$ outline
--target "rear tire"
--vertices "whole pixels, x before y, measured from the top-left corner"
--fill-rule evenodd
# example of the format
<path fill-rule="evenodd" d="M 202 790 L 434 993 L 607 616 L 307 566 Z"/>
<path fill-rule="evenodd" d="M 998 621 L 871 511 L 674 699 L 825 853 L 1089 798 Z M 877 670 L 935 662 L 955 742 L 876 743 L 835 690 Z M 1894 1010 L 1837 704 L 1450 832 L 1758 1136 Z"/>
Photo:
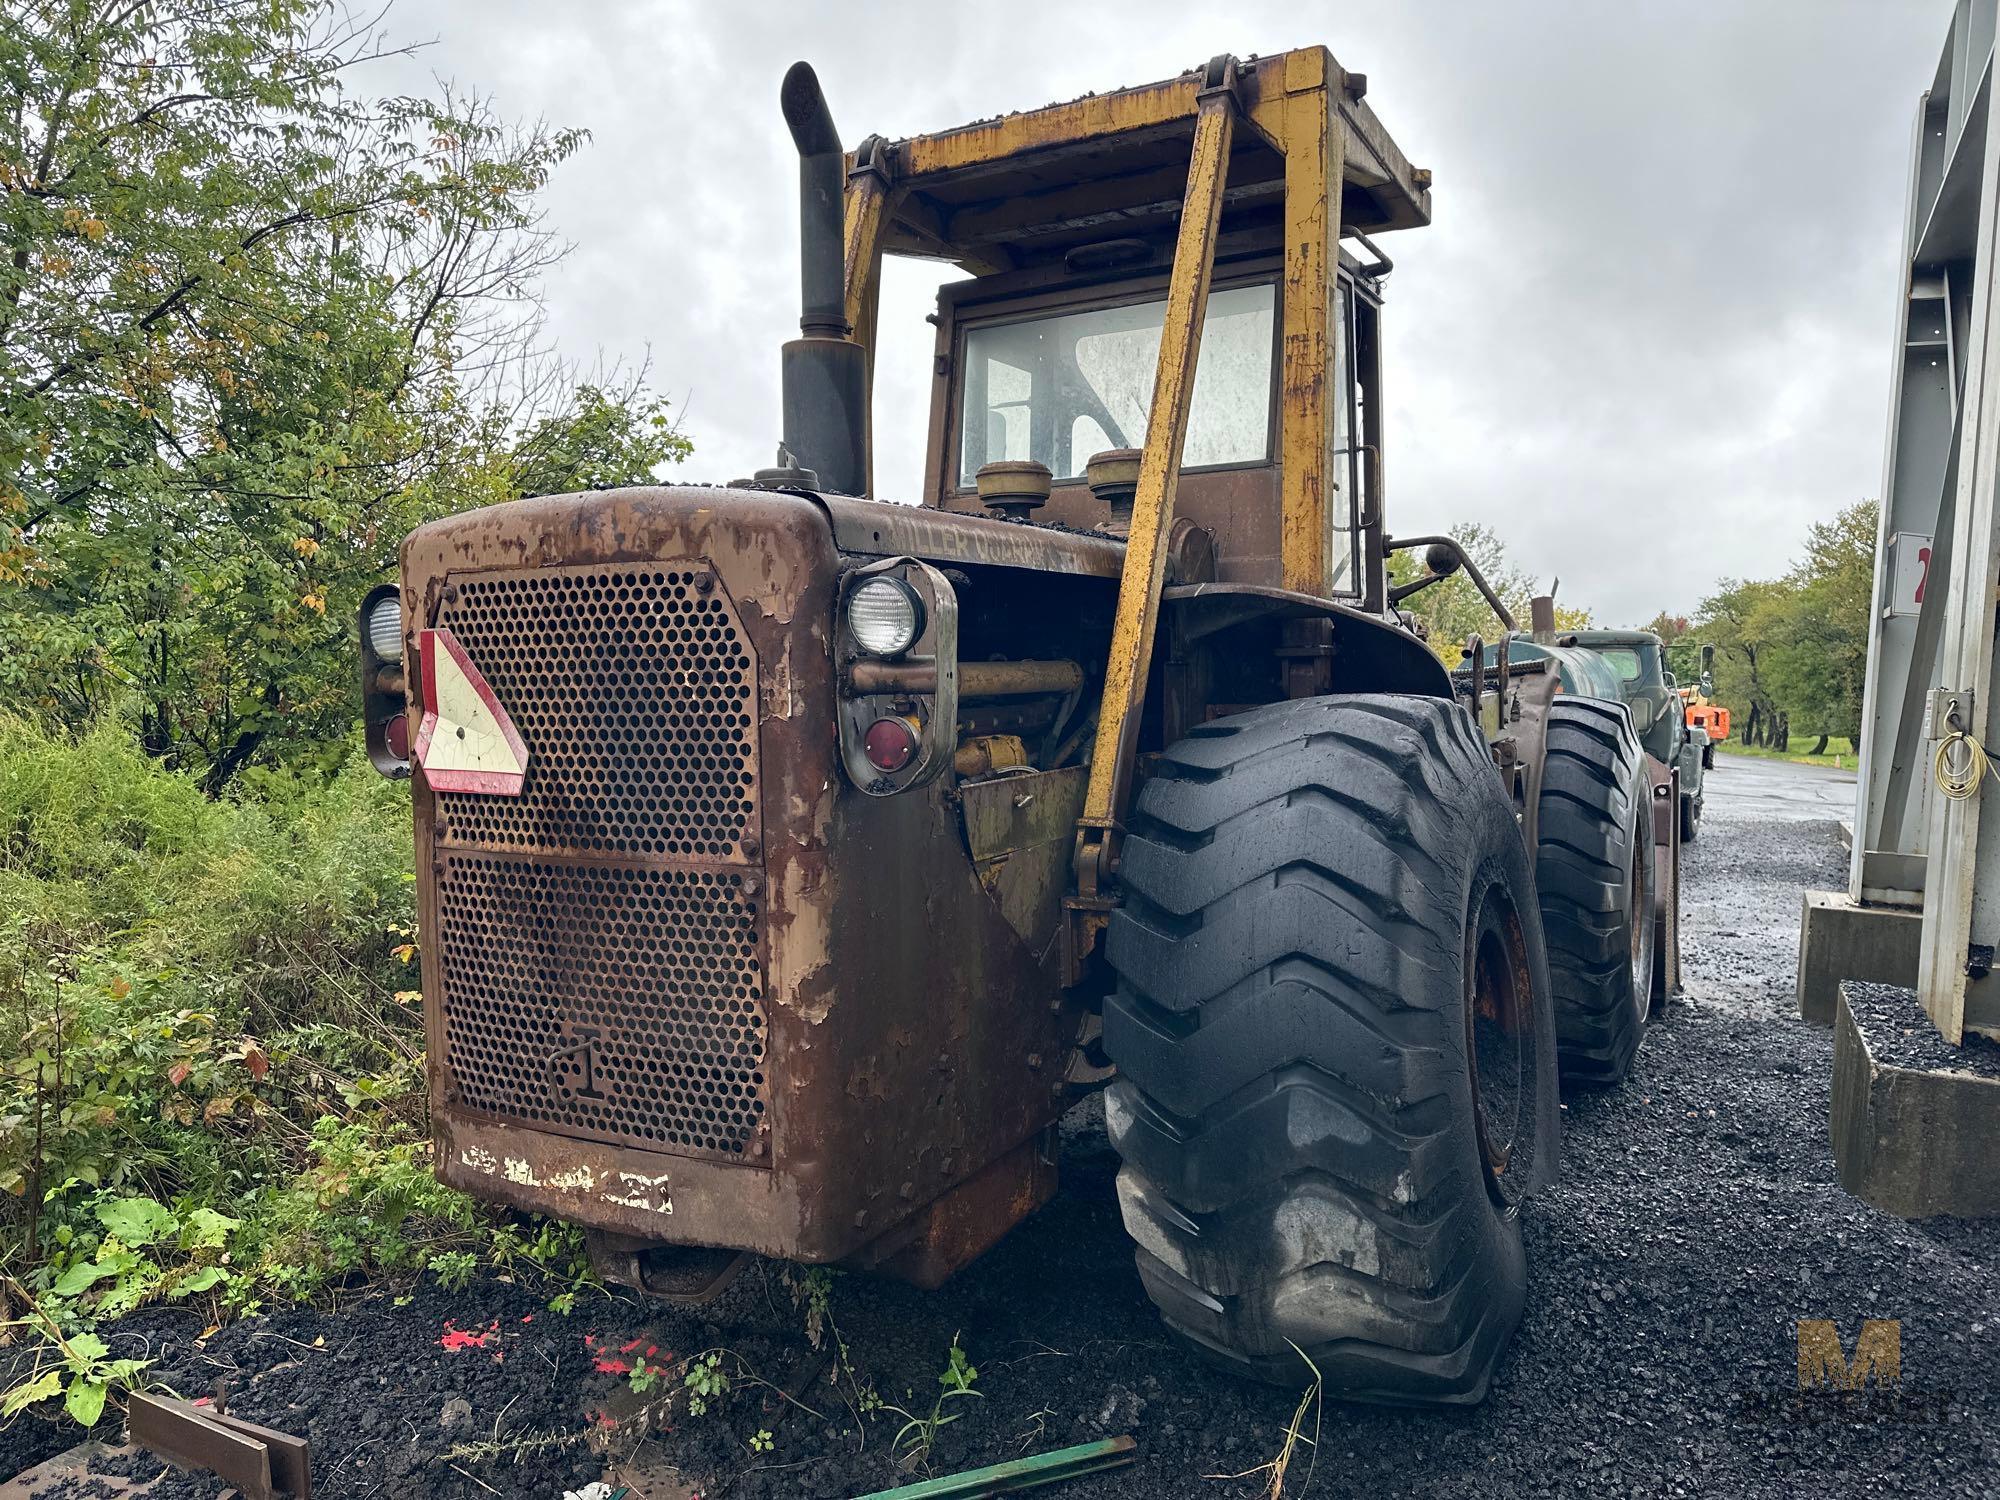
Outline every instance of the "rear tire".
<path fill-rule="evenodd" d="M 1702 800 L 1699 796 L 1683 795 L 1680 800 L 1680 838 L 1682 843 L 1692 842 L 1697 836 L 1702 812 Z"/>
<path fill-rule="evenodd" d="M 1127 900 L 1112 916 L 1106 949 L 1120 982 L 1106 1009 L 1104 1043 L 1121 1074 L 1106 1096 L 1109 1132 L 1124 1161 L 1117 1189 L 1142 1280 L 1170 1327 L 1215 1363 L 1256 1378 L 1304 1385 L 1309 1357 L 1332 1397 L 1395 1402 L 1477 1403 L 1522 1313 L 1526 1276 L 1518 1204 L 1552 1169 L 1558 1128 L 1548 976 L 1527 856 L 1509 800 L 1471 716 L 1447 699 L 1358 695 L 1281 703 L 1206 725 L 1167 752 L 1139 798 L 1120 869 Z"/>
<path fill-rule="evenodd" d="M 1623 1081 L 1639 1046 L 1651 1008 L 1655 944 L 1651 789 L 1645 759 L 1622 704 L 1559 695 L 1551 706 L 1547 729 L 1547 751 L 1538 812 L 1537 886 L 1549 957 L 1559 1065 L 1563 1081 L 1607 1087 Z"/>

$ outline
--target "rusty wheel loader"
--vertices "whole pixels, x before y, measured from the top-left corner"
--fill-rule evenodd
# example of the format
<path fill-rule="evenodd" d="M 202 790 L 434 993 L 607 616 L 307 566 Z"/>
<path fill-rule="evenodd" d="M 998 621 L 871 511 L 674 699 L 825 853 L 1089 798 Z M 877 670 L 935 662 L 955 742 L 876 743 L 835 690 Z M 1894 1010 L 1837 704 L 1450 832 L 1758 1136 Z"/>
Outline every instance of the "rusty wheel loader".
<path fill-rule="evenodd" d="M 877 1271 L 936 1287 L 1052 1196 L 1058 1118 L 1096 1089 L 1123 1165 L 1118 1190 L 1143 1285 L 1178 1334 L 1235 1370 L 1290 1381 L 1310 1355 L 1332 1393 L 1388 1401 L 1477 1401 L 1522 1311 L 1520 1203 L 1554 1165 L 1557 1099 L 1549 947 L 1584 946 L 1592 975 L 1639 970 L 1646 884 L 1576 873 L 1547 940 L 1536 865 L 1556 679 L 1502 666 L 1456 686 L 1396 604 L 1465 560 L 1436 538 L 1425 577 L 1389 591 L 1380 371 L 1381 233 L 1429 222 L 1429 174 L 1411 167 L 1365 102 L 1366 80 L 1313 47 L 904 140 L 843 148 L 811 68 L 793 67 L 780 98 L 801 158 L 803 332 L 784 348 L 778 463 L 726 487 L 646 487 L 522 500 L 425 525 L 403 544 L 400 579 L 363 602 L 362 665 L 371 751 L 386 774 L 413 774 L 429 1072 L 439 1175 L 480 1198 L 581 1223 L 607 1278 L 684 1302 L 714 1297 L 752 1254 Z M 922 504 L 873 499 L 869 413 L 881 264 L 887 254 L 942 260 L 972 274 L 941 288 Z M 1652 815 L 1624 741 L 1560 792 L 1626 828 Z"/>

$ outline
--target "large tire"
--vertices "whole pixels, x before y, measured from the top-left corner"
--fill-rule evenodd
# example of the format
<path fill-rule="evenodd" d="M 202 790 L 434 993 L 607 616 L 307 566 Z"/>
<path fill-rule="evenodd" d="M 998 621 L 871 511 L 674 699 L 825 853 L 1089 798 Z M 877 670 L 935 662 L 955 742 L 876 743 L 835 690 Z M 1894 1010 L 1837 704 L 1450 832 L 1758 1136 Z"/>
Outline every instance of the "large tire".
<path fill-rule="evenodd" d="M 1698 835 L 1702 810 L 1702 798 L 1697 795 L 1684 795 L 1680 799 L 1680 838 L 1682 843 L 1692 842 Z"/>
<path fill-rule="evenodd" d="M 1564 1082 L 1607 1087 L 1623 1081 L 1640 1044 L 1651 1008 L 1655 941 L 1651 788 L 1643 753 L 1622 704 L 1560 695 L 1551 706 L 1539 809 L 1536 878 L 1551 973 L 1559 1066 Z"/>
<path fill-rule="evenodd" d="M 1117 1187 L 1142 1280 L 1170 1327 L 1215 1362 L 1252 1377 L 1304 1385 L 1309 1357 L 1333 1397 L 1398 1402 L 1477 1403 L 1522 1313 L 1526 1276 L 1518 1204 L 1554 1167 L 1557 1098 L 1546 962 L 1527 855 L 1509 799 L 1474 722 L 1459 704 L 1428 698 L 1361 694 L 1278 704 L 1206 725 L 1167 752 L 1138 800 L 1120 869 L 1127 900 L 1112 916 L 1107 951 L 1120 983 L 1106 1010 L 1104 1043 L 1121 1074 L 1107 1095 L 1107 1125 L 1124 1162 Z"/>

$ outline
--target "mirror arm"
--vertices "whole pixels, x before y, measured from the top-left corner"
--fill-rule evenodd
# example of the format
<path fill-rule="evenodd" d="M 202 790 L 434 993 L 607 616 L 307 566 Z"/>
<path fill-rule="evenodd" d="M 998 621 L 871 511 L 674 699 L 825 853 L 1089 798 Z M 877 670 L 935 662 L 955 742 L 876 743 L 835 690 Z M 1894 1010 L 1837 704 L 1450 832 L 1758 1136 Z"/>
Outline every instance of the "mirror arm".
<path fill-rule="evenodd" d="M 1456 540 L 1445 536 L 1421 536 L 1409 538 L 1385 539 L 1384 548 L 1385 554 L 1422 546 L 1438 547 L 1447 550 L 1458 558 L 1460 565 L 1509 633 L 1519 630 L 1515 618 L 1483 577 L 1476 565 Z M 1418 581 L 1417 587 L 1425 586 L 1439 574 L 1430 579 Z M 1392 601 L 1401 595 L 1392 593 Z"/>

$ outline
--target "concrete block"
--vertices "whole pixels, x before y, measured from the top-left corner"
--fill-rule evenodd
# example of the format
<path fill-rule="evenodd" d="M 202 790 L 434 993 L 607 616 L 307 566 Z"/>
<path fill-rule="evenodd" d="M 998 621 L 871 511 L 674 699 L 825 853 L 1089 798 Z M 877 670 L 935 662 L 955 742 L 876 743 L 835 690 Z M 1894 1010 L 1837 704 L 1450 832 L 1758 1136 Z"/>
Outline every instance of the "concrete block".
<path fill-rule="evenodd" d="M 1913 909 L 1859 905 L 1843 892 L 1807 891 L 1804 896 L 1796 987 L 1800 1016 L 1811 1024 L 1833 1026 L 1838 985 L 1849 979 L 1908 986 L 1916 984 L 1921 943 L 1921 914 Z"/>
<path fill-rule="evenodd" d="M 1838 985 L 1830 1130 L 1839 1183 L 1846 1191 L 1890 1213 L 1909 1219 L 1948 1214 L 1963 1217 L 2000 1217 L 2000 1045 L 1974 1038 L 1958 1048 L 1945 1043 L 1919 1004 L 1915 990 L 1892 985 L 1850 982 Z"/>

